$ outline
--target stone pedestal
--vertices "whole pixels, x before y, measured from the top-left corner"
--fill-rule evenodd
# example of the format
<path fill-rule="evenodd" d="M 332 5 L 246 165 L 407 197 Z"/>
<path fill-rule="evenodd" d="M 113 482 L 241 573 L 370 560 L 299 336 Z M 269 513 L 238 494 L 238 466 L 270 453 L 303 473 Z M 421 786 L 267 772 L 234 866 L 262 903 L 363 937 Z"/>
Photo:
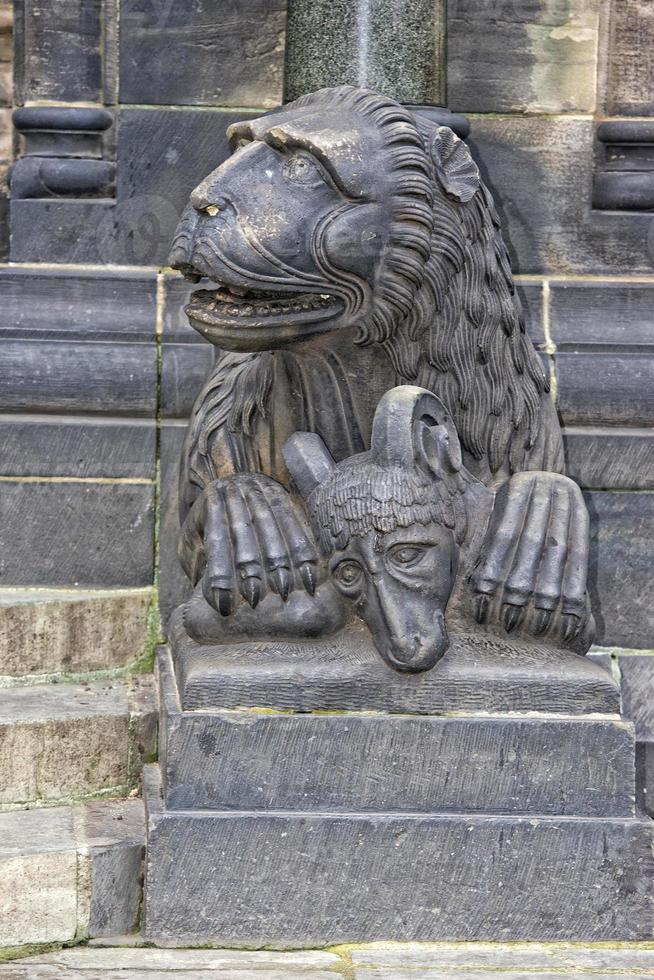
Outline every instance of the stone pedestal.
<path fill-rule="evenodd" d="M 626 940 L 652 937 L 652 822 L 636 813 L 634 798 L 634 733 L 631 725 L 620 718 L 618 691 L 604 667 L 569 654 L 547 666 L 543 652 L 531 645 L 531 661 L 512 661 L 502 646 L 456 640 L 440 664 L 424 675 L 400 676 L 385 666 L 359 633 L 349 634 L 350 644 L 321 641 L 312 649 L 298 645 L 203 648 L 185 638 L 178 625 L 173 631 L 175 659 L 167 649 L 159 653 L 161 714 L 160 763 L 147 774 L 145 789 L 149 824 L 145 926 L 147 940 L 158 943 L 288 947 L 382 940 Z"/>

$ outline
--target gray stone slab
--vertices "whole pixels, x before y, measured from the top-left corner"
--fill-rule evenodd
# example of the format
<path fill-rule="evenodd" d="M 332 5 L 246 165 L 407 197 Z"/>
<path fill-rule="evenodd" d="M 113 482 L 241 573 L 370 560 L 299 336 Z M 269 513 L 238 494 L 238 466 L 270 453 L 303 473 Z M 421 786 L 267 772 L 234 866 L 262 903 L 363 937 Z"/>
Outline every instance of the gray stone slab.
<path fill-rule="evenodd" d="M 1 542 L 0 579 L 1 586 L 51 586 L 136 587 L 151 585 L 153 570 L 153 523 L 154 511 L 153 488 L 152 484 L 58 482 L 14 480 L 0 483 L 0 538 Z"/>
<path fill-rule="evenodd" d="M 154 416 L 156 408 L 157 384 L 156 346 L 154 342 L 147 344 L 94 343 L 31 339 L 3 340 L 0 349 L 0 370 L 4 379 L 0 399 L 0 412 L 97 413 L 122 416 Z"/>
<path fill-rule="evenodd" d="M 652 905 L 652 829 L 650 821 L 585 818 L 524 818 L 470 815 L 254 813 L 246 812 L 158 811 L 155 785 L 148 788 L 149 830 L 147 857 L 145 935 L 149 941 L 279 947 L 299 943 L 305 946 L 374 941 L 502 939 L 543 940 L 643 939 L 651 937 Z"/>
<path fill-rule="evenodd" d="M 654 352 L 654 283 L 626 282 L 555 282 L 550 283 L 549 313 L 550 335 L 559 350 L 594 349 L 606 347 L 636 353 L 639 348 Z"/>
<path fill-rule="evenodd" d="M 15 965 L 36 968 L 55 966 L 63 970 L 96 971 L 104 978 L 106 970 L 125 971 L 126 979 L 131 980 L 132 971 L 142 971 L 149 976 L 151 971 L 179 971 L 210 978 L 214 973 L 222 977 L 238 976 L 241 971 L 254 971 L 257 978 L 267 980 L 269 970 L 286 977 L 325 975 L 323 971 L 330 971 L 328 976 L 339 975 L 344 965 L 342 958 L 331 952 L 319 950 L 308 950 L 293 952 L 218 950 L 194 950 L 109 948 L 76 948 L 34 956 Z"/>
<path fill-rule="evenodd" d="M 285 15 L 285 0 L 255 0 L 243 6 L 234 0 L 218 3 L 214 0 L 201 0 L 190 5 L 172 4 L 162 0 L 123 0 L 120 6 L 120 101 L 126 103 L 176 105 L 259 106 L 270 108 L 281 102 Z"/>
<path fill-rule="evenodd" d="M 159 657 L 161 721 L 159 754 L 168 809 L 291 809 L 329 811 L 417 811 L 430 812 L 624 816 L 634 815 L 634 742 L 632 725 L 618 720 L 513 715 L 445 717 L 371 714 L 293 715 L 243 711 L 181 712 L 170 653 L 162 650 Z"/>
<path fill-rule="evenodd" d="M 636 736 L 641 741 L 654 742 L 654 655 L 628 655 L 619 657 L 619 665 L 621 676 L 621 686 L 623 702 L 623 709 L 626 717 L 632 720 L 636 727 Z"/>
<path fill-rule="evenodd" d="M 588 492 L 584 494 L 591 517 L 589 588 L 597 628 L 596 641 L 599 645 L 651 649 L 654 645 L 654 615 L 652 607 L 651 546 L 651 530 L 654 525 L 654 492 Z"/>
<path fill-rule="evenodd" d="M 591 273 L 616 275 L 616 269 L 632 275 L 639 273 L 651 276 L 654 266 L 654 226 L 651 214 L 598 212 L 591 209 L 592 172 L 595 166 L 594 124 L 590 117 L 490 115 L 473 117 L 470 142 L 496 198 L 515 272 L 529 275 L 547 272 L 561 274 Z"/>
<path fill-rule="evenodd" d="M 563 432 L 567 474 L 585 489 L 606 490 L 654 490 L 654 432 L 653 428 L 633 429 L 625 427 L 606 428 L 568 426 Z"/>
<path fill-rule="evenodd" d="M 522 302 L 528 332 L 537 348 L 542 349 L 545 345 L 546 339 L 544 334 L 543 313 L 543 282 L 532 282 L 524 279 L 516 283 L 518 293 Z"/>
<path fill-rule="evenodd" d="M 160 410 L 163 418 L 188 418 L 192 410 L 195 400 L 208 376 L 214 361 L 215 349 L 208 344 L 186 344 L 168 343 L 163 346 L 160 392 Z"/>
<path fill-rule="evenodd" d="M 129 224 L 128 212 L 121 215 L 114 199 L 17 199 L 10 202 L 10 218 L 11 226 L 10 259 L 15 262 L 60 263 L 130 264 L 125 240 L 134 230 Z M 133 248 L 133 264 L 148 264 L 141 252 Z M 132 215 L 134 224 L 142 221 L 142 213 L 138 213 L 135 205 Z M 119 217 L 124 217 L 123 237 L 119 240 Z"/>
<path fill-rule="evenodd" d="M 144 852 L 145 822 L 142 800 L 132 800 L 91 804 L 83 810 L 84 820 L 83 834 L 88 842 L 91 868 L 90 881 L 89 936 L 108 936 L 133 932 L 138 928 L 142 894 L 142 867 Z"/>
<path fill-rule="evenodd" d="M 83 0 L 33 0 L 28 4 L 19 4 L 22 16 L 16 26 L 22 25 L 22 30 L 17 30 L 18 46 L 16 52 L 17 102 L 40 100 L 83 101 L 95 102 L 99 100 L 101 85 L 100 40 L 102 7 L 100 3 Z"/>
<path fill-rule="evenodd" d="M 184 307 L 188 304 L 191 295 L 194 291 L 203 287 L 209 280 L 195 284 L 190 283 L 177 273 L 165 273 L 163 283 L 163 309 L 162 320 L 163 330 L 162 337 L 164 344 L 169 342 L 194 343 L 207 344 L 197 331 L 192 328 L 184 311 Z"/>
<path fill-rule="evenodd" d="M 510 649 L 498 639 L 452 637 L 451 647 L 434 669 L 415 675 L 403 675 L 388 669 L 374 648 L 365 627 L 356 625 L 348 632 L 310 644 L 262 642 L 203 647 L 190 641 L 180 628 L 179 615 L 174 614 L 169 632 L 182 704 L 187 711 L 203 708 L 271 707 L 299 711 L 328 710 L 373 710 L 419 714 L 434 714 L 453 711 L 536 711 L 568 714 L 619 713 L 619 694 L 610 676 L 602 667 L 580 656 L 530 644 L 522 646 L 517 657 L 514 640 Z"/>
<path fill-rule="evenodd" d="M 646 354 L 600 353 L 556 353 L 557 407 L 565 425 L 584 425 L 651 426 L 654 422 L 654 352 Z"/>
<path fill-rule="evenodd" d="M 448 65 L 448 106 L 462 112 L 592 112 L 595 106 L 599 4 L 594 0 L 575 0 L 563 4 L 550 0 L 514 3 L 480 4 L 474 0 L 457 0 L 448 7 L 447 30 Z"/>
<path fill-rule="evenodd" d="M 165 627 L 174 608 L 187 598 L 190 591 L 190 584 L 182 569 L 177 556 L 177 543 L 180 532 L 178 510 L 178 490 L 180 463 L 187 423 L 167 421 L 162 421 L 160 428 L 160 478 L 161 482 L 160 513 L 159 590 L 159 599 L 162 621 Z"/>
<path fill-rule="evenodd" d="M 651 115 L 654 109 L 654 18 L 649 0 L 622 0 L 612 11 L 612 30 L 608 77 L 608 113 L 614 115 Z"/>
<path fill-rule="evenodd" d="M 88 416 L 7 414 L 0 416 L 0 440 L 3 450 L 0 460 L 0 476 L 39 476 L 155 479 L 156 424 L 154 419 L 125 419 Z"/>
<path fill-rule="evenodd" d="M 166 264 L 175 228 L 192 189 L 230 154 L 224 130 L 233 122 L 257 114 L 256 110 L 225 111 L 205 110 L 191 110 L 123 108 L 120 113 L 117 166 L 118 224 L 117 250 L 125 255 L 121 261 L 131 264 Z M 127 254 L 131 248 L 132 258 Z"/>
<path fill-rule="evenodd" d="M 116 341 L 154 340 L 156 327 L 156 278 L 154 273 L 121 270 L 114 272 L 104 269 L 76 269 L 72 271 L 60 268 L 41 270 L 18 268 L 0 269 L 0 285 L 3 301 L 0 311 L 0 335 L 4 337 L 40 337 L 44 339 L 75 339 L 77 335 L 86 339 Z"/>
<path fill-rule="evenodd" d="M 497 971 L 503 979 L 506 973 L 533 976 L 532 971 L 538 971 L 535 976 L 552 975 L 582 977 L 613 975 L 634 971 L 628 976 L 648 975 L 654 971 L 654 949 L 648 944 L 625 943 L 618 946 L 584 944 L 498 943 L 456 943 L 385 944 L 381 943 L 352 949 L 349 954 L 358 976 L 363 971 L 379 971 L 374 976 L 396 977 L 392 970 L 425 971 L 430 980 L 441 971 L 444 976 L 460 978 L 460 970 L 467 970 L 483 978 Z"/>

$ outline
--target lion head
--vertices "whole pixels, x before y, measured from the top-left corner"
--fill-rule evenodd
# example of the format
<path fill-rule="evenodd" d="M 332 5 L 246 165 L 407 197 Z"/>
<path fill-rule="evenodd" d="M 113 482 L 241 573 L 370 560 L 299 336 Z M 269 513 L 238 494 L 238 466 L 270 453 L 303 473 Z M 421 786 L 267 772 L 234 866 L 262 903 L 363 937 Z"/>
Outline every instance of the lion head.
<path fill-rule="evenodd" d="M 227 131 L 234 154 L 195 189 L 178 228 L 170 263 L 194 281 L 208 276 L 218 288 L 196 291 L 186 311 L 194 328 L 228 354 L 225 368 L 239 373 L 239 397 L 250 405 L 262 398 L 242 389 L 248 377 L 257 393 L 267 390 L 260 368 L 244 371 L 242 355 L 300 346 L 320 333 L 338 344 L 346 332 L 359 346 L 381 345 L 394 367 L 398 383 L 412 383 L 435 392 L 452 412 L 465 452 L 488 476 L 503 467 L 511 472 L 528 467 L 528 455 L 538 439 L 547 384 L 540 362 L 528 339 L 493 201 L 467 148 L 454 133 L 371 91 L 342 86 L 313 93 L 260 118 L 235 124 Z"/>

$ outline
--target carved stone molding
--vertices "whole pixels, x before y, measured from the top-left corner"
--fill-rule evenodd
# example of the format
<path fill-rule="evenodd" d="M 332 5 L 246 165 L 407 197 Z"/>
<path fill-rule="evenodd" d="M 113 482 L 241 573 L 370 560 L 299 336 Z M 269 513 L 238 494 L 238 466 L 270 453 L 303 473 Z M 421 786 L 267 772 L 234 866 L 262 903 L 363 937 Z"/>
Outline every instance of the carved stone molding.
<path fill-rule="evenodd" d="M 115 164 L 102 159 L 104 133 L 113 124 L 113 116 L 108 110 L 98 108 L 54 107 L 32 107 L 17 109 L 13 117 L 14 124 L 24 140 L 23 155 L 11 169 L 11 190 L 13 198 L 76 197 L 105 197 L 112 195 L 115 172 Z"/>
<path fill-rule="evenodd" d="M 593 192 L 593 207 L 600 210 L 629 211 L 649 211 L 654 209 L 654 120 L 619 120 L 604 122 L 598 127 L 597 136 L 600 146 L 600 155 L 603 160 L 600 170 L 595 174 Z"/>

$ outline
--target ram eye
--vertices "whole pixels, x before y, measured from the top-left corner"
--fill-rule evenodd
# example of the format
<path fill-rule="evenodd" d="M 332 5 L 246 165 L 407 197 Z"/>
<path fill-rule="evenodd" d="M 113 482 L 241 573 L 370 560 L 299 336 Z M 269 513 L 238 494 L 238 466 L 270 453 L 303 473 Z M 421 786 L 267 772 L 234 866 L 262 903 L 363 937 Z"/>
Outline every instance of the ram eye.
<path fill-rule="evenodd" d="M 401 568 L 409 568 L 419 563 L 426 553 L 428 549 L 427 545 L 399 544 L 388 550 L 387 558 L 395 565 Z"/>
<path fill-rule="evenodd" d="M 300 151 L 295 153 L 284 161 L 283 170 L 284 177 L 288 180 L 294 183 L 306 186 L 317 186 L 326 181 L 321 167 L 312 155 L 308 153 Z"/>
<path fill-rule="evenodd" d="M 360 585 L 363 579 L 363 570 L 361 565 L 357 562 L 353 560 L 344 560 L 333 570 L 333 575 L 337 583 L 345 589 L 353 589 Z"/>

